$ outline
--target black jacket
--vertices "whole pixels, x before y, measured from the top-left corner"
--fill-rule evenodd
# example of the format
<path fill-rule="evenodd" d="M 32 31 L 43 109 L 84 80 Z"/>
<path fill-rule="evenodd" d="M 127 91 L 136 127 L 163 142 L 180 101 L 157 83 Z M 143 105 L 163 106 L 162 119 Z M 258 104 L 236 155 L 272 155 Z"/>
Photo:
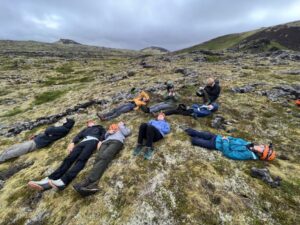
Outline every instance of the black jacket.
<path fill-rule="evenodd" d="M 82 139 L 88 136 L 91 136 L 96 138 L 100 141 L 103 141 L 106 131 L 103 127 L 99 125 L 94 125 L 96 126 L 88 127 L 84 129 L 73 139 L 73 143 L 75 144 L 79 143 Z"/>
<path fill-rule="evenodd" d="M 221 89 L 219 85 L 219 82 L 216 81 L 213 87 L 209 86 L 206 86 L 204 89 L 207 93 L 209 97 L 210 101 L 211 102 L 212 102 L 216 101 L 220 94 Z"/>
<path fill-rule="evenodd" d="M 35 139 L 33 139 L 37 146 L 37 148 L 42 148 L 47 146 L 51 144 L 57 140 L 66 136 L 72 128 L 75 122 L 75 121 L 71 119 L 67 119 L 67 122 L 63 124 L 63 126 L 58 127 L 54 127 L 52 126 L 47 128 L 44 133 L 38 135 L 33 138 Z"/>

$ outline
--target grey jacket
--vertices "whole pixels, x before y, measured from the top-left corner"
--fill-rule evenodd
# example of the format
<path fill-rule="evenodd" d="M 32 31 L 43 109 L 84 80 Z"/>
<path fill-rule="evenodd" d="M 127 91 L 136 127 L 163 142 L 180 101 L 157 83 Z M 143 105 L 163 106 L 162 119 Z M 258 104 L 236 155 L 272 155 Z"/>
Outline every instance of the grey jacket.
<path fill-rule="evenodd" d="M 105 136 L 105 140 L 103 142 L 110 140 L 117 140 L 123 143 L 124 143 L 125 138 L 131 134 L 131 130 L 127 127 L 123 125 L 124 126 L 119 126 L 119 131 L 118 131 L 115 133 L 111 134 L 107 132 L 106 132 Z"/>

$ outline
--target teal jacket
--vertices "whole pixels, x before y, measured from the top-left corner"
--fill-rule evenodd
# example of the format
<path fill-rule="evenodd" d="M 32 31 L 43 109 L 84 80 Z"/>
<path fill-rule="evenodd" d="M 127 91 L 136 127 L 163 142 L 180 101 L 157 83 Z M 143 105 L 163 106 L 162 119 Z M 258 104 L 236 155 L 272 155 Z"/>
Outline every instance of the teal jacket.
<path fill-rule="evenodd" d="M 225 156 L 231 159 L 238 160 L 257 160 L 259 157 L 246 146 L 251 143 L 244 140 L 240 138 L 228 137 L 224 140 L 221 135 L 217 135 L 216 140 L 216 149 L 222 152 L 224 156 Z"/>

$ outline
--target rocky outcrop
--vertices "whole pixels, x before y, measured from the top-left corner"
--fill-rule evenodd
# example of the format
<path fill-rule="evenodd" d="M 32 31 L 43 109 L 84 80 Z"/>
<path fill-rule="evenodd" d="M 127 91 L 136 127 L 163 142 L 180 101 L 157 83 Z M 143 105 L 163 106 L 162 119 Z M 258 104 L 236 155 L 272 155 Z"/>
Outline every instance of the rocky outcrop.
<path fill-rule="evenodd" d="M 60 40 L 54 43 L 58 44 L 62 44 L 71 45 L 69 44 L 77 45 L 81 45 L 81 44 L 77 42 L 70 39 L 58 39 Z"/>
<path fill-rule="evenodd" d="M 257 86 L 261 86 L 266 84 L 264 83 L 254 83 L 252 84 L 248 84 L 244 86 L 239 87 L 235 87 L 231 89 L 233 91 L 231 92 L 238 93 L 245 93 L 254 92 Z"/>
<path fill-rule="evenodd" d="M 283 85 L 274 87 L 270 90 L 266 91 L 262 91 L 260 92 L 261 94 L 266 96 L 272 101 L 278 101 L 283 98 L 291 100 L 298 99 L 300 98 L 300 85 Z"/>
<path fill-rule="evenodd" d="M 105 100 L 92 100 L 87 102 L 79 104 L 71 108 L 65 110 L 65 111 L 61 113 L 43 117 L 37 118 L 36 120 L 27 122 L 22 122 L 6 127 L 2 127 L 2 129 L 0 129 L 0 135 L 3 136 L 10 137 L 18 134 L 25 130 L 31 130 L 36 127 L 43 125 L 50 124 L 52 124 L 56 122 L 62 118 L 72 114 L 78 112 L 95 104 L 102 105 L 106 104 L 109 101 Z"/>

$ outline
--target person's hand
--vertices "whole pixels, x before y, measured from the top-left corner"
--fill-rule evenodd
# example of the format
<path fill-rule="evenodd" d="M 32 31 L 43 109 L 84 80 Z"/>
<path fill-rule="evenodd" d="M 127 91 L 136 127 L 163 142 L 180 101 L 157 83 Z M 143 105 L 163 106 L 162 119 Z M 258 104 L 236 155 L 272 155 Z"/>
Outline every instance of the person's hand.
<path fill-rule="evenodd" d="M 125 125 L 123 121 L 122 121 L 118 123 L 119 128 L 120 126 L 124 126 Z"/>
<path fill-rule="evenodd" d="M 33 135 L 29 137 L 29 140 L 33 140 L 35 137 L 35 135 Z"/>
<path fill-rule="evenodd" d="M 99 150 L 101 146 L 102 142 L 100 140 L 97 145 L 97 150 Z"/>
<path fill-rule="evenodd" d="M 213 108 L 213 105 L 209 105 L 206 107 L 210 110 L 214 109 Z"/>
<path fill-rule="evenodd" d="M 68 153 L 71 153 L 73 151 L 75 144 L 74 143 L 70 143 L 67 148 Z"/>

